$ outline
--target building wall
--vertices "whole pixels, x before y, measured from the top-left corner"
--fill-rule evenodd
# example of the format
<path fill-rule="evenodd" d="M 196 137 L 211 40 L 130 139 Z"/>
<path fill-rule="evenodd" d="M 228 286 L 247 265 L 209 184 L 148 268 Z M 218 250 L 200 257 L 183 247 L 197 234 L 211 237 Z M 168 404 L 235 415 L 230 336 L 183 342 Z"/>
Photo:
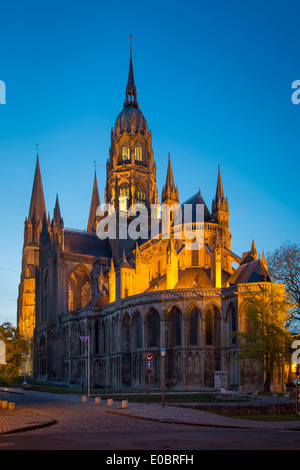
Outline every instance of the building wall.
<path fill-rule="evenodd" d="M 80 341 L 80 336 L 90 336 L 90 370 L 92 387 L 120 387 L 143 388 L 147 386 L 147 378 L 145 372 L 145 352 L 153 352 L 153 371 L 150 377 L 150 387 L 161 387 L 161 348 L 166 347 L 165 382 L 167 388 L 188 389 L 214 388 L 214 370 L 227 370 L 229 375 L 229 386 L 235 387 L 239 386 L 241 378 L 256 388 L 262 388 L 263 378 L 258 365 L 239 364 L 235 357 L 238 352 L 238 340 L 232 337 L 232 317 L 233 311 L 238 325 L 237 299 L 231 287 L 226 289 L 188 289 L 158 292 L 128 297 L 122 300 L 122 304 L 115 302 L 109 305 L 100 312 L 83 310 L 75 314 L 67 313 L 62 315 L 61 320 L 52 331 L 42 326 L 38 327 L 35 334 L 36 349 L 35 375 L 42 378 L 62 381 L 68 383 L 87 383 L 87 344 Z M 255 368 L 256 375 L 252 373 L 251 368 Z M 47 344 L 46 353 L 43 347 Z"/>

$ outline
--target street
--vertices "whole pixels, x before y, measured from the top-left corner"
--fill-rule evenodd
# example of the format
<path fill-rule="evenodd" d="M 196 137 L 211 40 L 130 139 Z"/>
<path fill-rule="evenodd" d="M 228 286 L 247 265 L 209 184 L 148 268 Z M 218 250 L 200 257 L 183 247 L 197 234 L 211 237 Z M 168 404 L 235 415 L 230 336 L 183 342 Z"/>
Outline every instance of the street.
<path fill-rule="evenodd" d="M 90 403 L 81 403 L 80 397 L 69 397 L 39 393 L 15 396 L 20 403 L 19 408 L 38 413 L 42 416 L 46 415 L 56 420 L 56 424 L 36 430 L 0 435 L 0 450 L 64 450 L 141 451 L 150 451 L 155 450 L 185 453 L 185 451 L 218 450 L 300 450 L 300 434 L 295 423 L 295 430 L 289 429 L 285 430 L 273 429 L 255 429 L 237 429 L 233 428 L 171 423 L 150 421 L 146 419 L 140 419 L 108 413 L 108 409 L 106 405 L 96 406 Z M 234 425 L 237 421 L 231 420 Z M 193 452 L 196 457 L 198 452 Z M 113 409 L 118 411 L 117 406 Z"/>

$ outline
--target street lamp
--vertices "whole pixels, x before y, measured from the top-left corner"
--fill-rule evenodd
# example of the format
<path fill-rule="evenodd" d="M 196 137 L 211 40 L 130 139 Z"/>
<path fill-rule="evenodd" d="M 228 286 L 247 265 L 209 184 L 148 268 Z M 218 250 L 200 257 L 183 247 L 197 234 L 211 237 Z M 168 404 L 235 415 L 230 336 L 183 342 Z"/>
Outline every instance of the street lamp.
<path fill-rule="evenodd" d="M 80 336 L 80 339 L 82 343 L 87 343 L 88 348 L 87 355 L 87 367 L 88 391 L 88 398 L 90 398 L 90 340 L 89 342 L 90 338 L 89 336 Z"/>
<path fill-rule="evenodd" d="M 164 389 L 165 371 L 165 358 L 166 352 L 165 348 L 161 348 L 162 366 L 162 375 L 161 379 L 162 385 L 162 406 L 163 408 L 165 404 L 164 399 Z"/>

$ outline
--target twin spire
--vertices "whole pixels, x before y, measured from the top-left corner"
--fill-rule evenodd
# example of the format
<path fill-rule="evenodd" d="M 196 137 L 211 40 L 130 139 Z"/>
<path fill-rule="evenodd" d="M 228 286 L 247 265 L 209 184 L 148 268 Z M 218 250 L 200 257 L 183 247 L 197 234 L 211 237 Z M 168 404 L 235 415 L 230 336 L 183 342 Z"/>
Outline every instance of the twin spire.
<path fill-rule="evenodd" d="M 29 212 L 27 222 L 37 227 L 43 219 L 47 220 L 44 194 L 39 161 L 39 156 L 37 153 L 37 158 L 32 191 Z M 96 175 L 96 171 L 95 171 L 93 188 L 90 209 L 87 228 L 87 232 L 95 232 L 96 230 L 97 221 L 96 210 L 100 204 L 100 200 Z M 63 220 L 60 209 L 58 195 L 57 193 L 52 223 L 59 227 L 63 226 Z M 48 218 L 50 225 L 50 215 Z"/>

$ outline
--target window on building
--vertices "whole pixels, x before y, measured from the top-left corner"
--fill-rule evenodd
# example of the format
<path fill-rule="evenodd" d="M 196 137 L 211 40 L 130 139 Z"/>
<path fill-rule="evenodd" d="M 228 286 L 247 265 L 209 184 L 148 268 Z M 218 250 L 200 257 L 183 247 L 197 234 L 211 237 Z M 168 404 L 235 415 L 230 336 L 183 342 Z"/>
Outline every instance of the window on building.
<path fill-rule="evenodd" d="M 128 183 L 124 183 L 120 186 L 119 201 L 119 205 L 120 211 L 127 211 L 128 204 L 129 198 L 129 185 Z"/>
<path fill-rule="evenodd" d="M 189 343 L 192 347 L 193 346 L 198 344 L 198 310 L 194 307 L 193 306 L 189 313 Z"/>
<path fill-rule="evenodd" d="M 205 330 L 206 340 L 206 345 L 213 345 L 213 315 L 211 310 L 209 310 L 206 314 Z"/>
<path fill-rule="evenodd" d="M 181 346 L 182 342 L 181 340 L 182 328 L 182 316 L 181 312 L 178 308 L 174 306 L 171 310 L 168 316 L 169 328 L 169 347 Z"/>
<path fill-rule="evenodd" d="M 139 182 L 137 185 L 136 190 L 136 203 L 139 204 L 145 205 L 145 197 L 146 199 L 145 189 L 143 184 Z"/>
<path fill-rule="evenodd" d="M 135 147 L 135 160 L 138 161 L 142 161 L 142 147 L 140 143 L 138 142 Z"/>
<path fill-rule="evenodd" d="M 91 287 L 91 281 L 89 273 L 83 266 L 79 266 L 74 269 L 69 277 L 68 284 L 68 305 L 69 311 L 73 311 L 84 307 L 91 299 L 92 294 Z"/>
<path fill-rule="evenodd" d="M 127 141 L 123 144 L 122 149 L 122 159 L 123 161 L 130 160 L 130 147 Z"/>
<path fill-rule="evenodd" d="M 154 310 L 152 310 L 147 316 L 147 323 L 148 347 L 158 347 L 159 345 L 159 317 L 158 313 Z"/>

